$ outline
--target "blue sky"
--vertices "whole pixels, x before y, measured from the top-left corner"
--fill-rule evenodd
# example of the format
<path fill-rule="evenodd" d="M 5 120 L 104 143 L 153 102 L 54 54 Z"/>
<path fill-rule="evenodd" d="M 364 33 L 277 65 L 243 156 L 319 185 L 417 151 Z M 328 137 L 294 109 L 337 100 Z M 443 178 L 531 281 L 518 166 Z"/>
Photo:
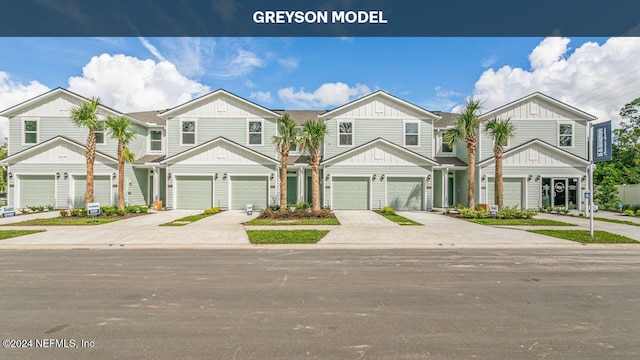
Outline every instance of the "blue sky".
<path fill-rule="evenodd" d="M 640 94 L 640 83 L 631 81 L 640 75 L 640 38 L 566 38 L 547 38 L 0 38 L 0 109 L 56 87 L 68 88 L 85 96 L 100 96 L 104 103 L 124 112 L 171 107 L 212 90 L 222 88 L 272 109 L 329 109 L 374 90 L 381 89 L 428 109 L 450 111 L 471 96 L 482 98 L 488 110 L 535 91 L 541 91 L 601 117 L 614 117 L 620 107 Z"/>

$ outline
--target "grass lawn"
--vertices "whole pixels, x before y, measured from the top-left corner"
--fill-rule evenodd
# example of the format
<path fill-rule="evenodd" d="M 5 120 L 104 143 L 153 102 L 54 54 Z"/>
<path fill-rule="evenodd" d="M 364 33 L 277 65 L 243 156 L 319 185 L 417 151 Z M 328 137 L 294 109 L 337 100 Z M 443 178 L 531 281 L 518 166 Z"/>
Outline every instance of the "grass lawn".
<path fill-rule="evenodd" d="M 576 225 L 568 223 L 553 220 L 543 219 L 466 219 L 467 221 L 479 224 L 486 225 L 509 225 L 532 226 L 576 226 Z"/>
<path fill-rule="evenodd" d="M 0 230 L 0 240 L 26 235 L 32 234 L 35 233 L 43 232 L 46 230 Z"/>
<path fill-rule="evenodd" d="M 252 226 L 263 225 L 272 225 L 276 226 L 281 225 L 340 225 L 340 224 L 337 218 L 325 218 L 303 219 L 282 220 L 268 219 L 262 219 L 256 218 L 244 223 L 244 225 Z"/>
<path fill-rule="evenodd" d="M 209 214 L 201 213 L 203 214 L 199 214 L 188 216 L 181 218 L 177 219 L 167 223 L 161 224 L 158 226 L 183 226 L 210 216 L 215 215 L 213 214 Z"/>
<path fill-rule="evenodd" d="M 394 222 L 402 226 L 422 226 L 423 224 L 417 222 L 402 216 L 398 215 L 388 215 L 378 212 L 377 213 L 383 216 L 389 220 Z"/>
<path fill-rule="evenodd" d="M 614 219 L 599 217 L 594 217 L 594 220 L 607 222 L 621 224 L 636 226 L 640 226 L 640 223 L 635 222 L 627 220 L 622 220 Z M 585 219 L 589 219 L 589 217 L 584 217 Z"/>
<path fill-rule="evenodd" d="M 125 219 L 125 217 L 110 217 L 106 218 L 100 217 L 95 218 L 83 217 L 55 217 L 53 218 L 47 218 L 33 219 L 20 222 L 3 225 L 4 226 L 55 226 L 59 225 L 64 226 L 87 225 L 98 225 L 117 221 Z"/>
<path fill-rule="evenodd" d="M 594 238 L 590 237 L 589 230 L 528 230 L 526 231 L 544 235 L 584 243 L 638 243 L 638 242 L 628 237 L 610 233 L 605 231 L 594 231 Z"/>
<path fill-rule="evenodd" d="M 254 244 L 309 244 L 317 242 L 329 232 L 328 230 L 246 230 L 247 234 L 251 243 Z"/>

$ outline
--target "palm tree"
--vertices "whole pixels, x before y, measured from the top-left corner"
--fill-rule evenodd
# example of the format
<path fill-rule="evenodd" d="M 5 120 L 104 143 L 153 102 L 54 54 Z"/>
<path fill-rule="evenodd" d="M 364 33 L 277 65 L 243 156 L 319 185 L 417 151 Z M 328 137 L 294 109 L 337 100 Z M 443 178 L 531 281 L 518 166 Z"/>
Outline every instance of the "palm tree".
<path fill-rule="evenodd" d="M 319 172 L 319 166 L 322 158 L 321 147 L 327 134 L 327 128 L 325 123 L 320 120 L 308 120 L 303 125 L 303 130 L 298 142 L 299 148 L 304 151 L 308 151 L 309 155 L 309 165 L 311 166 L 312 178 L 312 211 L 316 212 L 320 210 L 320 195 Z"/>
<path fill-rule="evenodd" d="M 463 112 L 458 117 L 455 127 L 447 131 L 444 136 L 444 139 L 452 148 L 454 143 L 464 141 L 466 145 L 468 157 L 468 166 L 467 203 L 470 209 L 475 209 L 475 158 L 477 142 L 477 132 L 479 124 L 478 114 L 480 110 L 480 101 L 473 99 L 469 99 L 466 104 Z"/>
<path fill-rule="evenodd" d="M 502 163 L 504 148 L 508 143 L 509 139 L 515 135 L 515 126 L 510 121 L 510 119 L 500 120 L 496 118 L 491 118 L 485 125 L 485 131 L 494 141 L 494 145 L 493 149 L 495 158 L 495 163 L 494 200 L 495 204 L 502 208 L 504 203 L 503 190 L 503 174 Z"/>
<path fill-rule="evenodd" d="M 275 143 L 277 151 L 281 154 L 280 191 L 280 211 L 282 212 L 286 211 L 287 205 L 287 164 L 291 145 L 296 143 L 299 132 L 294 121 L 290 118 L 288 114 L 284 113 L 277 121 L 279 135 L 273 136 L 273 142 Z"/>
<path fill-rule="evenodd" d="M 98 98 L 93 97 L 86 102 L 78 106 L 73 107 L 70 111 L 71 117 L 73 122 L 76 127 L 88 129 L 88 134 L 86 142 L 86 197 L 85 206 L 94 201 L 94 167 L 96 147 L 95 129 L 99 129 L 102 124 L 98 121 L 97 112 L 97 108 L 101 105 Z"/>
<path fill-rule="evenodd" d="M 124 196 L 124 166 L 125 162 L 132 162 L 134 159 L 134 154 L 130 152 L 127 146 L 131 140 L 135 137 L 135 133 L 129 130 L 130 125 L 132 124 L 129 119 L 121 116 L 117 117 L 108 117 L 105 124 L 112 138 L 118 140 L 117 154 L 118 160 L 118 210 L 124 210 L 125 205 Z"/>

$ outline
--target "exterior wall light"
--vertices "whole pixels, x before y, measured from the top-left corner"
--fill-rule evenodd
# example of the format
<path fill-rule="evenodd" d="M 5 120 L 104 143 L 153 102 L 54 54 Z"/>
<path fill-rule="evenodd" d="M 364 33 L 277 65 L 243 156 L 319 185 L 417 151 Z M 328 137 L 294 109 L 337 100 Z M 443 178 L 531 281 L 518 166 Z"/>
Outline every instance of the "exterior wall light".
<path fill-rule="evenodd" d="M 430 173 L 427 177 L 427 181 L 430 181 L 432 177 L 432 176 Z"/>
<path fill-rule="evenodd" d="M 377 177 L 376 174 L 373 174 L 372 176 L 372 180 L 376 180 Z"/>
<path fill-rule="evenodd" d="M 115 180 L 117 179 L 117 176 L 115 172 L 112 174 L 112 179 Z"/>
<path fill-rule="evenodd" d="M 224 173 L 222 179 L 222 180 L 226 180 L 228 176 L 227 173 Z"/>
<path fill-rule="evenodd" d="M 12 172 L 9 172 L 8 175 L 9 179 L 12 179 L 13 177 L 13 176 Z"/>
<path fill-rule="evenodd" d="M 60 177 L 60 173 L 58 172 L 57 171 L 55 175 L 56 179 L 59 179 Z"/>
<path fill-rule="evenodd" d="M 269 178 L 270 180 L 274 180 L 274 176 L 275 177 L 273 173 L 271 174 L 270 174 Z"/>
<path fill-rule="evenodd" d="M 535 179 L 536 183 L 537 182 L 541 179 L 541 175 L 539 174 L 538 174 Z"/>
<path fill-rule="evenodd" d="M 586 175 L 584 175 L 581 177 L 581 181 L 584 181 L 582 182 L 586 181 Z"/>
<path fill-rule="evenodd" d="M 533 175 L 529 174 L 527 178 L 528 181 L 531 181 L 533 179 Z"/>
<path fill-rule="evenodd" d="M 214 180 L 217 180 L 218 178 L 218 173 L 215 173 L 214 176 Z"/>
<path fill-rule="evenodd" d="M 171 180 L 172 176 L 173 175 L 169 172 L 167 175 L 167 179 L 170 180 Z"/>
<path fill-rule="evenodd" d="M 330 177 L 330 176 L 328 173 L 325 177 L 325 180 L 328 181 L 329 181 Z"/>
<path fill-rule="evenodd" d="M 63 175 L 63 177 L 66 181 L 68 179 L 69 175 L 66 171 Z"/>
<path fill-rule="evenodd" d="M 382 174 L 380 178 L 381 181 L 385 179 L 385 174 Z"/>
<path fill-rule="evenodd" d="M 481 179 L 483 181 L 487 180 L 486 179 L 486 175 L 483 175 Z"/>

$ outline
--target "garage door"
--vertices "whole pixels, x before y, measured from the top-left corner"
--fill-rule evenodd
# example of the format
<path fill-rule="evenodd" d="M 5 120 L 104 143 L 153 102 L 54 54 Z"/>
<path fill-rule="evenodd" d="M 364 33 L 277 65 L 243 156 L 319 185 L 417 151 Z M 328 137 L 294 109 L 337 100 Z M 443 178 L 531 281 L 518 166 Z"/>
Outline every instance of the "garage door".
<path fill-rule="evenodd" d="M 20 196 L 19 203 L 20 207 L 38 206 L 55 205 L 55 184 L 54 175 L 22 175 L 19 177 L 20 185 Z"/>
<path fill-rule="evenodd" d="M 523 208 L 522 199 L 522 179 L 518 178 L 503 178 L 503 188 L 504 204 L 505 206 Z M 494 182 L 492 178 L 488 183 L 488 198 L 487 200 L 489 204 L 494 204 Z"/>
<path fill-rule="evenodd" d="M 397 178 L 387 177 L 387 202 L 389 206 L 397 210 L 422 210 L 423 199 L 422 182 L 422 178 Z"/>
<path fill-rule="evenodd" d="M 176 205 L 176 209 L 185 209 L 204 210 L 212 207 L 213 201 L 212 197 L 213 191 L 213 181 L 212 176 L 176 176 L 177 198 Z"/>
<path fill-rule="evenodd" d="M 369 209 L 369 177 L 333 177 L 333 209 L 343 210 L 353 209 L 364 210 Z"/>
<path fill-rule="evenodd" d="M 267 208 L 268 198 L 268 188 L 267 177 L 263 176 L 234 176 L 231 178 L 232 196 L 232 200 L 231 209 L 246 209 L 246 204 L 252 204 L 254 210 L 261 210 Z"/>
<path fill-rule="evenodd" d="M 94 202 L 100 203 L 100 206 L 107 206 L 111 205 L 111 184 L 109 175 L 99 175 L 94 177 Z M 74 208 L 84 208 L 86 200 L 86 176 L 74 176 Z"/>

